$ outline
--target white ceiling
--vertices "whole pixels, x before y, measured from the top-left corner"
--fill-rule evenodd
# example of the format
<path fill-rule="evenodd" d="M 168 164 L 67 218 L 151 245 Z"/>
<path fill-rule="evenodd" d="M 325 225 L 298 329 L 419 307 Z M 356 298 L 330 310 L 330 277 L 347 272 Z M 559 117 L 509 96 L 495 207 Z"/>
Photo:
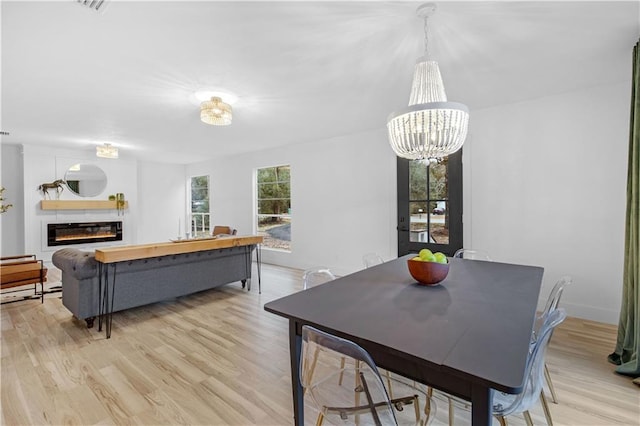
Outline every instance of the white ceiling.
<path fill-rule="evenodd" d="M 383 128 L 390 112 L 405 107 L 408 100 L 414 62 L 424 51 L 423 21 L 414 14 L 421 2 L 325 2 L 112 1 L 99 14 L 74 1 L 1 1 L 2 36 L 1 130 L 11 132 L 2 143 L 44 145 L 91 150 L 105 140 L 119 147 L 123 157 L 183 163 Z M 640 9 L 638 1 L 570 2 L 446 2 L 439 2 L 437 14 L 430 20 L 429 50 L 439 62 L 449 100 L 465 103 L 471 108 L 471 127 L 474 110 L 588 87 L 630 81 L 631 51 L 640 34 Z M 199 109 L 191 94 L 198 89 L 223 89 L 239 95 L 231 127 L 209 126 L 199 121 Z"/>

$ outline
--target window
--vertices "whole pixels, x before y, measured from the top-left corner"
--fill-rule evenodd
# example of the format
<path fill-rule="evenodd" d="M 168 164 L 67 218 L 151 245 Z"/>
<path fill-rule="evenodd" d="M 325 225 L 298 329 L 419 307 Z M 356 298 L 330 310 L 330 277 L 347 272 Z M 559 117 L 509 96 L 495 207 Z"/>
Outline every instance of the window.
<path fill-rule="evenodd" d="M 257 169 L 256 178 L 256 226 L 258 235 L 264 236 L 263 247 L 286 251 L 291 251 L 291 210 L 290 187 L 290 165 L 272 167 Z"/>
<path fill-rule="evenodd" d="M 461 150 L 433 165 L 419 160 L 410 161 L 398 158 L 398 244 L 399 256 L 425 248 L 451 255 L 462 246 L 462 173 Z"/>
<path fill-rule="evenodd" d="M 211 232 L 210 217 L 209 188 L 209 176 L 194 176 L 190 180 L 191 230 L 191 235 L 194 237 L 198 237 L 209 236 Z"/>

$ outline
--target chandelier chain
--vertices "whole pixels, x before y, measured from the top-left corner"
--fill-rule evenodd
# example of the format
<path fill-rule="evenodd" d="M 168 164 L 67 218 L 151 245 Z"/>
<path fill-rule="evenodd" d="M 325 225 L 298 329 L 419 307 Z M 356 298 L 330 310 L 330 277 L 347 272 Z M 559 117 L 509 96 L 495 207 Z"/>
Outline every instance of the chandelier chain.
<path fill-rule="evenodd" d="M 428 37 L 428 18 L 426 15 L 424 18 L 424 55 L 425 57 L 429 57 Z"/>

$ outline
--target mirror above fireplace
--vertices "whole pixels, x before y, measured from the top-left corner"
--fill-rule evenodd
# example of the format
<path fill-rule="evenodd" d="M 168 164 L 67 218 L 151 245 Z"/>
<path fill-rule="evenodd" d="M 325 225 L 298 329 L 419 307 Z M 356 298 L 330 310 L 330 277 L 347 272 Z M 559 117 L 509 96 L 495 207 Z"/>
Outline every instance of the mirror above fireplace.
<path fill-rule="evenodd" d="M 75 194 L 84 197 L 91 197 L 99 195 L 105 190 L 107 183 L 107 178 L 105 172 L 98 166 L 90 164 L 75 164 L 69 168 L 65 174 L 65 179 L 68 189 Z"/>

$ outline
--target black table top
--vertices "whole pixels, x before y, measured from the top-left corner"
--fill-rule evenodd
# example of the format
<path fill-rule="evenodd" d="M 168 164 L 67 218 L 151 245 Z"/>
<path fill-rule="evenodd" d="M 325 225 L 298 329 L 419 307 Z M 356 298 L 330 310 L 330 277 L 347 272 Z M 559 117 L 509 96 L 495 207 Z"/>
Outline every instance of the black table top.
<path fill-rule="evenodd" d="M 309 324 L 355 341 L 363 346 L 384 347 L 395 356 L 405 357 L 410 362 L 426 363 L 446 374 L 454 374 L 472 382 L 477 382 L 508 393 L 520 393 L 524 380 L 524 372 L 544 269 L 538 267 L 457 259 L 450 259 L 450 270 L 446 279 L 437 286 L 420 286 L 409 274 L 406 261 L 411 255 L 348 275 L 330 282 L 265 304 L 265 310 L 301 323 Z"/>

